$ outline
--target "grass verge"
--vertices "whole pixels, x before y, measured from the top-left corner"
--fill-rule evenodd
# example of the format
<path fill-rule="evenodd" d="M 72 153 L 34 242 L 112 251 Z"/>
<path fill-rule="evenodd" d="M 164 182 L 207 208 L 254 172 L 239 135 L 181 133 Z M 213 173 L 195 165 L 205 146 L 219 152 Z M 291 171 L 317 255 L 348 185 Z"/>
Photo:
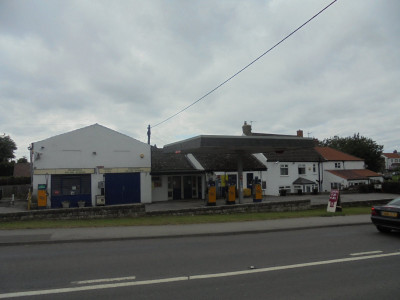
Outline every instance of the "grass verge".
<path fill-rule="evenodd" d="M 217 215 L 181 216 L 149 216 L 133 218 L 94 219 L 68 220 L 31 220 L 0 223 L 0 229 L 27 229 L 50 228 L 66 228 L 89 227 L 133 226 L 171 225 L 195 224 L 210 223 L 233 222 L 239 222 L 288 218 L 319 217 L 327 217 L 342 216 L 366 214 L 370 214 L 370 207 L 351 207 L 343 209 L 343 212 L 331 213 L 326 212 L 326 209 L 316 209 L 303 211 L 287 212 L 246 213 L 239 214 Z"/>

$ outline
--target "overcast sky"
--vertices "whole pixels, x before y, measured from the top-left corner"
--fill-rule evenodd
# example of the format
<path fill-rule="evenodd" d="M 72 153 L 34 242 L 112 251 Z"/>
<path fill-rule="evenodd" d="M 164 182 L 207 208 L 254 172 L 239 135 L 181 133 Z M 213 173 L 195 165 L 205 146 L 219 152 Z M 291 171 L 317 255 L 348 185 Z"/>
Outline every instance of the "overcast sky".
<path fill-rule="evenodd" d="M 147 143 L 147 124 L 156 125 L 200 98 L 248 64 L 332 2 L 323 0 L 209 1 L 205 0 L 81 1 L 38 1 L 0 0 L 0 134 L 8 134 L 17 144 L 16 157 L 29 156 L 27 149 L 30 143 L 96 123 L 103 125 Z M 241 135 L 244 121 L 252 122 L 253 132 L 292 134 L 301 128 L 306 136 L 322 139 L 335 136 L 346 137 L 358 133 L 383 145 L 386 153 L 400 148 L 400 0 L 339 0 L 299 31 L 226 84 L 184 112 L 160 125 L 153 127 L 151 144 L 159 146 L 201 134 Z"/>

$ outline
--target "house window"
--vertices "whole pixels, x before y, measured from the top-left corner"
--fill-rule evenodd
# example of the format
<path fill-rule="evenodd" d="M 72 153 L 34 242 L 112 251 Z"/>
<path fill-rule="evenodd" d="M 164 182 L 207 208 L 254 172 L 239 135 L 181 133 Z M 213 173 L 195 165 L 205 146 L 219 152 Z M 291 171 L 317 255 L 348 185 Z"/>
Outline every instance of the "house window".
<path fill-rule="evenodd" d="M 288 164 L 281 164 L 280 167 L 280 175 L 283 176 L 288 176 Z"/>
<path fill-rule="evenodd" d="M 340 169 L 341 167 L 341 163 L 340 162 L 336 162 L 335 165 L 335 166 L 336 169 Z"/>
<path fill-rule="evenodd" d="M 316 164 L 313 164 L 313 173 L 316 173 Z"/>
<path fill-rule="evenodd" d="M 298 173 L 299 175 L 303 175 L 306 174 L 306 169 L 305 164 L 299 164 L 298 167 Z"/>

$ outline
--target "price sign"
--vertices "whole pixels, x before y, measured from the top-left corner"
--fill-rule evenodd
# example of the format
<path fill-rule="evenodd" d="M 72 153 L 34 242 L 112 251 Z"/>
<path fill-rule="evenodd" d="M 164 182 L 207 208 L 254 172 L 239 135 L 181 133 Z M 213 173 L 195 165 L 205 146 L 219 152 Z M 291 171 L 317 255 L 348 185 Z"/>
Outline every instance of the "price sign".
<path fill-rule="evenodd" d="M 330 194 L 329 200 L 327 208 L 327 212 L 336 212 L 336 209 L 339 204 L 340 206 L 340 195 L 339 190 L 332 190 Z"/>

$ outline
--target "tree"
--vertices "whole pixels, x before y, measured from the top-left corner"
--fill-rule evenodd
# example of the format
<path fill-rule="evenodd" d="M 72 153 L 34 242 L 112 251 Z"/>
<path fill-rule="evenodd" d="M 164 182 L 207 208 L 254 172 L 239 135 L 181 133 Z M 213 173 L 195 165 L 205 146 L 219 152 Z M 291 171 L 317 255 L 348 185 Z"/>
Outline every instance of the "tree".
<path fill-rule="evenodd" d="M 28 163 L 28 161 L 26 157 L 27 156 L 23 156 L 23 157 L 18 159 L 17 162 L 18 163 Z"/>
<path fill-rule="evenodd" d="M 15 143 L 9 136 L 3 135 L 4 136 L 0 136 L 0 162 L 8 162 L 12 159 L 15 158 L 14 152 L 17 148 Z"/>
<path fill-rule="evenodd" d="M 326 139 L 320 142 L 320 146 L 329 147 L 333 148 L 351 155 L 355 156 L 364 160 L 367 167 L 369 169 L 376 172 L 382 171 L 384 166 L 384 161 L 382 157 L 383 146 L 378 144 L 370 138 L 364 137 L 358 133 L 351 136 L 345 138 L 341 138 L 336 136 L 332 138 Z"/>

